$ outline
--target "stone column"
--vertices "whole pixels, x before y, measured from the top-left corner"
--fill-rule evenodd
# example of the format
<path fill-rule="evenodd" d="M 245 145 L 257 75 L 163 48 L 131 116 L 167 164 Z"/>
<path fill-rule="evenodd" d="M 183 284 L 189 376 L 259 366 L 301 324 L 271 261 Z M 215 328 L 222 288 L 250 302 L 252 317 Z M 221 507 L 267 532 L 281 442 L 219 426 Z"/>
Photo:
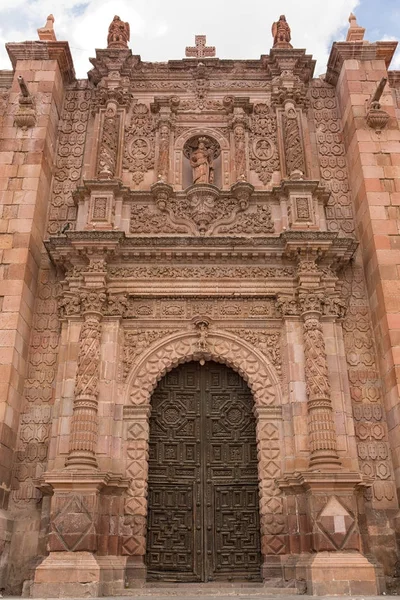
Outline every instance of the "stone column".
<path fill-rule="evenodd" d="M 97 463 L 95 454 L 97 439 L 97 421 L 100 349 L 102 311 L 106 298 L 105 291 L 101 290 L 84 291 L 81 295 L 84 320 L 80 335 L 80 346 L 78 358 L 78 368 L 76 380 L 75 393 L 69 455 L 66 462 L 67 469 L 97 469 Z"/>
<path fill-rule="evenodd" d="M 306 386 L 308 401 L 310 458 L 309 470 L 327 470 L 338 469 L 341 465 L 337 451 L 336 436 L 330 392 L 327 361 L 324 337 L 320 320 L 322 312 L 322 296 L 314 292 L 301 292 L 299 297 L 303 322 Z"/>

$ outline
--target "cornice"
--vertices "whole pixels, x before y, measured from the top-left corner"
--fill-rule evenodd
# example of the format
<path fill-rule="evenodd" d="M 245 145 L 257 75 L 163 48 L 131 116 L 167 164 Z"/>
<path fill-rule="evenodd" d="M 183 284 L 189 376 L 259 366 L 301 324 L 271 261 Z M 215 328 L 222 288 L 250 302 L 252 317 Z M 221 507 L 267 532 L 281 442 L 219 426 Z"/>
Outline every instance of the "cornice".
<path fill-rule="evenodd" d="M 45 242 L 45 246 L 53 263 L 60 264 L 85 260 L 85 255 L 102 254 L 109 257 L 113 263 L 127 264 L 131 262 L 136 264 L 150 261 L 158 263 L 175 261 L 178 265 L 186 261 L 194 265 L 200 265 L 207 261 L 213 264 L 253 264 L 258 261 L 266 261 L 270 265 L 272 260 L 282 265 L 288 265 L 296 262 L 300 254 L 312 254 L 322 262 L 333 263 L 338 267 L 350 260 L 358 246 L 354 238 L 338 237 L 338 233 L 309 231 L 286 231 L 278 236 L 274 235 L 256 238 L 220 237 L 191 237 L 179 236 L 149 237 L 127 236 L 122 231 L 72 231 L 62 235 L 54 236 Z"/>
<path fill-rule="evenodd" d="M 366 41 L 361 41 L 357 42 L 335 42 L 332 47 L 327 67 L 327 71 L 325 79 L 329 83 L 336 86 L 343 64 L 345 60 L 353 59 L 361 61 L 374 60 L 384 60 L 387 69 L 390 64 L 397 47 L 397 41 L 381 41 L 374 43 L 370 43 Z"/>
<path fill-rule="evenodd" d="M 70 83 L 75 80 L 75 72 L 68 42 L 64 41 L 27 41 L 19 43 L 7 43 L 6 48 L 14 70 L 15 70 L 19 60 L 56 60 L 59 66 L 63 79 L 64 83 Z"/>

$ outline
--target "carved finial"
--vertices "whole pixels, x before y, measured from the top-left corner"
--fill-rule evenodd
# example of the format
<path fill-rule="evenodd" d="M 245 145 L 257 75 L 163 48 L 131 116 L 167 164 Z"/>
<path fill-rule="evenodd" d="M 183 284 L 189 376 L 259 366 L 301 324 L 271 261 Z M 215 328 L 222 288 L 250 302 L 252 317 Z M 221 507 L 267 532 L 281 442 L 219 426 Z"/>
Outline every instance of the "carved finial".
<path fill-rule="evenodd" d="M 37 29 L 38 34 L 41 41 L 57 41 L 54 30 L 54 21 L 55 21 L 54 17 L 51 13 L 47 18 L 46 24 L 41 28 Z"/>
<path fill-rule="evenodd" d="M 186 47 L 185 52 L 185 57 L 198 58 L 207 58 L 216 56 L 216 47 L 206 47 L 206 35 L 195 35 L 195 47 Z"/>
<path fill-rule="evenodd" d="M 291 36 L 291 31 L 286 19 L 285 15 L 281 15 L 278 21 L 273 23 L 272 28 L 273 44 L 273 48 L 292 48 L 292 45 L 290 44 Z"/>
<path fill-rule="evenodd" d="M 107 41 L 107 48 L 119 48 L 124 49 L 128 47 L 128 43 L 130 39 L 130 28 L 129 23 L 122 21 L 119 16 L 115 15 L 109 27 Z"/>
<path fill-rule="evenodd" d="M 346 41 L 349 42 L 363 41 L 365 32 L 365 28 L 360 27 L 357 22 L 356 17 L 353 13 L 350 13 L 349 20 L 350 26 L 347 33 Z"/>

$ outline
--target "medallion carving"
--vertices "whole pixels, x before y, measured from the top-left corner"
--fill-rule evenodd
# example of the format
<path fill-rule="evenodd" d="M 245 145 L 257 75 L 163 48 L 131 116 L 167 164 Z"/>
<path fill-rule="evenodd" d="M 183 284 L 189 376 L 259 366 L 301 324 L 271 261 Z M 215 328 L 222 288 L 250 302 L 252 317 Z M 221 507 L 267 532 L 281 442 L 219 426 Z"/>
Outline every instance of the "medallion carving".
<path fill-rule="evenodd" d="M 251 118 L 250 151 L 250 169 L 256 172 L 261 182 L 265 185 L 269 183 L 274 172 L 280 170 L 280 165 L 277 147 L 277 125 L 276 116 L 268 105 L 264 104 L 256 104 L 254 107 L 254 112 Z"/>
<path fill-rule="evenodd" d="M 125 141 L 123 161 L 123 168 L 129 170 L 132 174 L 133 181 L 137 184 L 143 181 L 144 175 L 147 171 L 154 168 L 155 150 L 155 123 L 153 118 L 150 113 L 149 108 L 144 104 L 139 103 L 132 106 L 129 123 L 125 129 Z"/>

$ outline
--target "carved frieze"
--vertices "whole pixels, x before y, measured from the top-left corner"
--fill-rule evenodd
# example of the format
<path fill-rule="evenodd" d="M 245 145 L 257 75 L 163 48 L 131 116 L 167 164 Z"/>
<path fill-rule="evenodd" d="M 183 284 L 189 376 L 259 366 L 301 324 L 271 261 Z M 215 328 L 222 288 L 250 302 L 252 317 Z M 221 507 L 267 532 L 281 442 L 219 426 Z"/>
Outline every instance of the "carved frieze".
<path fill-rule="evenodd" d="M 151 278 L 160 279 L 183 279 L 193 278 L 197 279 L 210 278 L 233 278 L 237 279 L 244 278 L 256 279 L 273 278 L 290 278 L 294 276 L 296 270 L 292 267 L 266 267 L 216 266 L 205 266 L 179 267 L 163 265 L 153 266 L 117 266 L 111 265 L 108 270 L 110 277 L 121 278 L 125 278 L 146 279 Z"/>
<path fill-rule="evenodd" d="M 233 299 L 224 297 L 218 298 L 164 298 L 158 299 L 130 297 L 126 314 L 127 318 L 143 319 L 180 320 L 185 319 L 190 320 L 195 317 L 204 315 L 215 320 L 248 319 L 274 319 L 279 318 L 275 305 L 275 298 L 260 298 L 254 297 Z"/>
<path fill-rule="evenodd" d="M 280 165 L 277 142 L 277 125 L 276 116 L 272 109 L 266 104 L 259 103 L 254 106 L 254 112 L 251 118 L 250 151 L 250 169 L 255 171 L 261 181 L 265 185 L 269 183 L 274 172 L 280 170 Z"/>

